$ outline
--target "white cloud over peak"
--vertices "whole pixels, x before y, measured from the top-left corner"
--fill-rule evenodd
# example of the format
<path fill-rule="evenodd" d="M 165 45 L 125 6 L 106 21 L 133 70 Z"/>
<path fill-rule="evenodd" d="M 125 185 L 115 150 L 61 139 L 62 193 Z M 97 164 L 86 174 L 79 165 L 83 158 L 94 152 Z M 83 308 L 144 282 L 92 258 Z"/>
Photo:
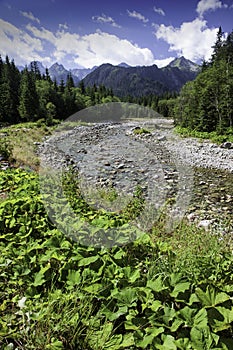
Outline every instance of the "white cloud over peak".
<path fill-rule="evenodd" d="M 143 15 L 142 14 L 135 11 L 131 11 L 127 10 L 128 16 L 139 20 L 143 22 L 143 23 L 147 23 L 149 20 Z"/>
<path fill-rule="evenodd" d="M 94 16 L 93 15 L 92 20 L 99 23 L 102 23 L 107 24 L 105 23 L 112 25 L 112 26 L 117 28 L 121 28 L 121 26 L 115 22 L 115 20 L 111 17 L 107 16 L 104 14 L 100 15 L 102 16 Z"/>
<path fill-rule="evenodd" d="M 176 58 L 177 57 L 167 57 L 169 58 L 161 59 L 157 59 L 153 62 L 160 68 L 164 67 L 166 66 Z"/>
<path fill-rule="evenodd" d="M 154 63 L 154 56 L 150 49 L 146 48 L 142 48 L 126 39 L 120 39 L 118 36 L 98 30 L 94 33 L 82 36 L 59 29 L 56 33 L 54 33 L 42 27 L 39 29 L 28 23 L 27 28 L 33 35 L 35 37 L 43 42 L 46 40 L 49 44 L 53 46 L 53 50 L 52 59 L 60 62 L 65 59 L 68 63 L 68 58 L 72 57 L 73 62 L 84 67 L 91 67 L 104 63 L 118 64 L 123 61 L 130 65 L 150 65 Z"/>
<path fill-rule="evenodd" d="M 165 16 L 165 12 L 160 8 L 156 8 L 156 6 L 153 7 L 154 12 L 158 13 L 160 15 Z"/>
<path fill-rule="evenodd" d="M 210 11 L 214 11 L 218 9 L 225 8 L 229 7 L 228 6 L 227 4 L 223 4 L 222 1 L 218 0 L 200 0 L 197 5 L 196 11 L 201 18 L 205 12 Z"/>
<path fill-rule="evenodd" d="M 25 17 L 29 19 L 38 23 L 39 24 L 40 24 L 40 20 L 33 15 L 32 12 L 28 12 L 20 11 L 20 14 Z"/>
<path fill-rule="evenodd" d="M 182 55 L 189 59 L 193 61 L 197 61 L 203 58 L 207 60 L 211 57 L 212 51 L 212 47 L 216 40 L 216 36 L 218 29 L 214 28 L 211 29 L 207 27 L 207 23 L 204 19 L 197 18 L 191 22 L 185 22 L 178 28 L 171 26 L 166 26 L 163 24 L 159 26 L 155 33 L 156 39 L 161 39 L 167 42 L 170 46 L 169 51 L 176 51 L 178 55 Z"/>

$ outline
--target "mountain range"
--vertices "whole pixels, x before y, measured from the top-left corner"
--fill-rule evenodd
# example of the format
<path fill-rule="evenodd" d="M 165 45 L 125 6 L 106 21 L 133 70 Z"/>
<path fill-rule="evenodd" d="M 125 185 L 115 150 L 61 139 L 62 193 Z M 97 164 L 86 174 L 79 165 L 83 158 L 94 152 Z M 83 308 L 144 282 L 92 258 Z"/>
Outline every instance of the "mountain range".
<path fill-rule="evenodd" d="M 196 64 L 182 57 L 172 60 L 170 64 L 163 68 L 159 68 L 155 65 L 149 66 L 141 66 L 131 67 L 122 65 L 116 66 L 109 64 L 104 64 L 98 67 L 83 79 L 85 86 L 103 85 L 107 88 L 111 88 L 116 96 L 123 97 L 127 95 L 138 97 L 143 95 L 156 94 L 160 95 L 167 92 L 178 92 L 185 83 L 194 79 L 200 70 L 200 67 Z"/>
<path fill-rule="evenodd" d="M 135 96 L 139 96 L 152 94 L 156 94 L 160 95 L 166 92 L 178 92 L 186 82 L 194 79 L 200 70 L 200 66 L 187 59 L 182 56 L 182 57 L 175 59 L 165 67 L 159 68 L 155 64 L 151 66 L 137 66 L 133 67 L 123 62 L 116 66 L 106 63 L 98 67 L 88 68 L 80 68 L 68 70 L 61 64 L 56 63 L 47 69 L 52 80 L 56 80 L 59 85 L 62 79 L 65 83 L 69 73 L 73 78 L 75 86 L 83 79 L 85 86 L 103 85 L 107 88 L 111 88 L 116 96 L 122 97 L 128 95 Z M 37 66 L 41 73 L 41 74 L 45 74 L 46 69 L 41 62 L 36 61 Z M 23 67 L 17 67 L 22 71 Z"/>

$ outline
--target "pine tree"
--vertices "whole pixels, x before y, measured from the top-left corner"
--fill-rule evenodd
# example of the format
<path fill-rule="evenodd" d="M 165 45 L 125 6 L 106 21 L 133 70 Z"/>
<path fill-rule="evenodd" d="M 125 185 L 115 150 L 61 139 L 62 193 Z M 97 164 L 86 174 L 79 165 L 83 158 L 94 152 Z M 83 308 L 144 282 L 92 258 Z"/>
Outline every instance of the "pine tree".
<path fill-rule="evenodd" d="M 0 62 L 0 116 L 0 120 L 11 123 L 17 123 L 19 115 L 17 110 L 18 106 L 18 94 L 20 79 L 20 74 L 14 63 L 14 61 L 10 62 L 8 56 L 6 56 L 6 60 L 4 64 L 1 59 Z"/>
<path fill-rule="evenodd" d="M 19 106 L 18 110 L 20 115 L 23 120 L 30 121 L 36 120 L 38 116 L 39 108 L 39 99 L 36 91 L 36 87 L 34 78 L 33 73 L 29 72 L 27 68 L 26 67 L 22 73 L 20 88 L 20 93 Z"/>

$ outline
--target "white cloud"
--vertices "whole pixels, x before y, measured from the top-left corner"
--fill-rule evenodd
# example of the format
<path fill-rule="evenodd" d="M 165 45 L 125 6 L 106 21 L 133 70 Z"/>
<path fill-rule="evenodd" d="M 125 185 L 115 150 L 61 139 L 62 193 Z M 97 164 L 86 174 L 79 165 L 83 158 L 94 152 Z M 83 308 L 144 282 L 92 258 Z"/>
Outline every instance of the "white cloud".
<path fill-rule="evenodd" d="M 99 31 L 96 33 L 84 36 L 78 46 L 81 46 L 83 50 L 77 49 L 77 53 L 79 56 L 75 62 L 85 66 L 88 62 L 88 66 L 98 65 L 104 62 L 108 62 L 114 64 L 118 64 L 123 61 L 131 65 L 148 65 L 153 64 L 154 58 L 152 52 L 147 48 L 141 48 L 125 39 L 121 39 L 114 35 L 113 35 Z"/>
<path fill-rule="evenodd" d="M 102 23 L 107 24 L 105 23 L 112 25 L 112 26 L 117 28 L 121 28 L 121 26 L 117 24 L 113 18 L 105 15 L 105 14 L 100 15 L 102 16 L 93 16 L 92 18 L 95 22 Z"/>
<path fill-rule="evenodd" d="M 218 0 L 200 0 L 197 5 L 196 11 L 201 18 L 205 12 L 209 11 L 213 10 L 212 11 L 223 8 L 227 8 L 228 6 L 227 4 L 223 4 L 222 1 Z"/>
<path fill-rule="evenodd" d="M 130 17 L 135 18 L 143 22 L 144 23 L 148 23 L 146 22 L 150 21 L 141 14 L 135 11 L 132 11 L 132 12 L 128 10 L 127 11 L 127 12 L 129 16 Z"/>
<path fill-rule="evenodd" d="M 125 39 L 121 39 L 115 35 L 110 34 L 99 30 L 92 34 L 81 36 L 77 34 L 62 30 L 58 30 L 55 34 L 44 28 L 39 29 L 29 24 L 26 27 L 36 37 L 47 41 L 54 46 L 53 59 L 59 62 L 63 60 L 67 60 L 68 55 L 72 56 L 74 62 L 79 65 L 86 67 L 92 67 L 95 65 L 99 65 L 103 63 L 119 64 L 121 62 L 125 62 L 131 65 L 150 65 L 154 63 L 154 57 L 152 52 L 147 48 L 142 48 Z"/>
<path fill-rule="evenodd" d="M 182 55 L 191 60 L 196 61 L 203 58 L 207 60 L 211 57 L 212 51 L 212 47 L 216 40 L 216 36 L 218 29 L 214 28 L 211 29 L 206 26 L 207 21 L 198 18 L 191 22 L 185 22 L 178 28 L 171 26 L 166 26 L 163 24 L 156 30 L 155 35 L 157 39 L 162 39 L 167 42 L 170 46 L 169 51 L 176 51 L 178 55 Z"/>
<path fill-rule="evenodd" d="M 31 37 L 29 34 L 24 31 L 19 29 L 10 23 L 1 19 L 0 20 L 0 39 L 1 37 L 0 46 L 0 51 L 3 56 L 7 55 L 11 58 L 17 59 L 17 64 L 24 65 L 25 63 L 25 58 L 27 58 L 27 61 L 38 60 L 42 59 L 38 52 L 43 50 L 43 46 L 40 39 Z"/>
<path fill-rule="evenodd" d="M 160 8 L 156 8 L 155 5 L 153 9 L 154 11 L 154 12 L 158 13 L 160 15 L 165 16 L 165 12 Z"/>
<path fill-rule="evenodd" d="M 25 17 L 29 19 L 38 23 L 39 24 L 40 24 L 40 20 L 33 15 L 32 12 L 26 12 L 20 11 L 20 14 Z"/>
<path fill-rule="evenodd" d="M 42 27 L 40 28 L 38 28 L 30 24 L 29 23 L 26 27 L 27 30 L 31 32 L 34 36 L 40 39 L 42 39 L 47 40 L 47 41 L 52 43 L 56 41 L 56 36 L 50 31 Z"/>
<path fill-rule="evenodd" d="M 167 57 L 169 58 L 161 59 L 157 59 L 153 62 L 160 68 L 164 67 L 166 66 L 176 58 L 174 57 Z"/>
<path fill-rule="evenodd" d="M 59 29 L 62 29 L 67 30 L 69 28 L 67 24 L 66 23 L 64 24 L 59 24 Z"/>

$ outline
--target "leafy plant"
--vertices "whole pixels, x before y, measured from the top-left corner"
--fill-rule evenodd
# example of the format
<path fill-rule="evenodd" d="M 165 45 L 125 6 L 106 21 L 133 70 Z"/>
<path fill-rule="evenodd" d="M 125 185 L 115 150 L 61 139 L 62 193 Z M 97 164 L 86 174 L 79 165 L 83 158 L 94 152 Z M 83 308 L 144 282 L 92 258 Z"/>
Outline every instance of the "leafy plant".
<path fill-rule="evenodd" d="M 38 185 L 38 177 L 35 173 L 17 169 L 0 172 L 0 183 L 5 189 L 7 196 L 0 204 L 0 250 L 0 349 L 20 349 L 40 350 L 48 349 L 87 350 L 150 349 L 231 350 L 233 346 L 233 305 L 232 268 L 233 260 L 230 247 L 223 246 L 216 236 L 215 243 L 207 244 L 208 240 L 213 240 L 209 233 L 183 223 L 178 229 L 165 238 L 162 225 L 151 233 L 145 233 L 130 243 L 108 248 L 98 248 L 79 244 L 58 230 L 50 221 L 44 208 Z M 76 208 L 83 208 L 84 215 L 88 216 L 89 209 L 81 199 L 77 199 L 78 188 L 72 196 L 74 179 L 65 188 Z M 195 260 L 201 238 L 205 234 L 206 247 L 201 248 L 198 256 Z M 102 213 L 103 221 L 108 222 L 109 218 L 107 213 Z M 185 254 L 185 231 L 187 252 Z M 141 192 L 139 188 L 137 194 L 140 198 Z M 94 225 L 93 232 L 97 232 Z M 191 240 L 191 236 L 197 237 Z"/>

